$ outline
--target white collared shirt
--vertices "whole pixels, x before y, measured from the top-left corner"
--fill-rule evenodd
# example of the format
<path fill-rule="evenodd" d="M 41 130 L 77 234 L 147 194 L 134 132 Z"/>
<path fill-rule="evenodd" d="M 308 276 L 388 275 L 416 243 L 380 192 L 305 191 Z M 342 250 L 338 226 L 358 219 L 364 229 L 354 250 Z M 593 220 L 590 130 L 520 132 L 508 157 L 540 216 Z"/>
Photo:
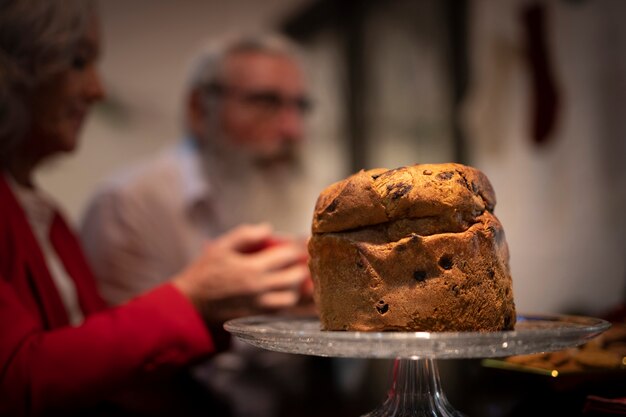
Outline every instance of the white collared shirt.
<path fill-rule="evenodd" d="M 185 140 L 160 152 L 157 158 L 148 161 L 111 179 L 98 190 L 86 211 L 81 228 L 84 249 L 91 262 L 105 300 L 112 304 L 119 304 L 164 282 L 179 272 L 196 257 L 207 240 L 223 232 L 212 196 L 211 186 L 202 171 L 200 160 L 191 140 Z"/>

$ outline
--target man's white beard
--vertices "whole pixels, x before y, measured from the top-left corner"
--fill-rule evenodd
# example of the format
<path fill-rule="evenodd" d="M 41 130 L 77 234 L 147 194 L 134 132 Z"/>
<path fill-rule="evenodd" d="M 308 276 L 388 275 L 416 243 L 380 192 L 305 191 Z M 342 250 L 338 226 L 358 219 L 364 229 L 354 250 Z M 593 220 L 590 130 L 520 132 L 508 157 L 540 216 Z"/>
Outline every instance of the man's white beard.
<path fill-rule="evenodd" d="M 306 164 L 301 152 L 294 152 L 278 160 L 262 159 L 238 149 L 213 143 L 207 151 L 206 160 L 206 168 L 215 199 L 220 223 L 225 231 L 243 223 L 251 223 L 268 222 L 272 224 L 275 231 L 303 235 L 310 234 L 311 220 L 316 197 Z"/>

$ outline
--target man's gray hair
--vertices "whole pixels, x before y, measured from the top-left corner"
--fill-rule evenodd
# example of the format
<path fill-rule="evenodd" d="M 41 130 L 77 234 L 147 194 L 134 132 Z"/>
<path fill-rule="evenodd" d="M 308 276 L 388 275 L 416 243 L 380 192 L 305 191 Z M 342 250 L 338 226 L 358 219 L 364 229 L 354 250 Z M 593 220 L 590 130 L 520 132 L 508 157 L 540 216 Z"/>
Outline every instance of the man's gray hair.
<path fill-rule="evenodd" d="M 91 0 L 0 0 L 0 166 L 5 163 L 24 136 L 32 117 L 27 102 L 27 97 L 40 85 L 64 70 L 70 68 L 75 47 L 84 35 L 95 12 L 95 2 Z"/>
<path fill-rule="evenodd" d="M 284 56 L 291 58 L 302 67 L 301 62 L 302 58 L 296 45 L 288 38 L 279 34 L 273 33 L 240 33 L 225 37 L 207 45 L 197 56 L 192 64 L 187 86 L 189 91 L 199 87 L 205 87 L 219 82 L 224 61 L 229 56 L 239 53 L 255 52 L 266 54 Z"/>

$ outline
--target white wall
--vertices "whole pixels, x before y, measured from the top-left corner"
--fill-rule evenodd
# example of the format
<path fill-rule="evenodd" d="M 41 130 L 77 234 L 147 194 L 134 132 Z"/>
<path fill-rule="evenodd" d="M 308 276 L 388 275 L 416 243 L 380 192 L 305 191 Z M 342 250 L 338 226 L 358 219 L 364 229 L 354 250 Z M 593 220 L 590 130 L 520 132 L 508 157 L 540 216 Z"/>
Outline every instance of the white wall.
<path fill-rule="evenodd" d="M 568 1 L 543 1 L 548 7 L 548 36 L 554 71 L 562 95 L 559 121 L 554 135 L 545 146 L 534 146 L 529 135 L 530 84 L 528 68 L 524 58 L 524 46 L 519 8 L 527 1 L 517 0 L 498 1 L 476 0 L 473 9 L 472 36 L 474 85 L 471 99 L 467 104 L 467 124 L 472 141 L 472 162 L 488 175 L 494 185 L 498 201 L 495 212 L 503 223 L 510 248 L 515 297 L 519 310 L 525 312 L 576 312 L 600 314 L 626 299 L 626 124 L 623 113 L 626 108 L 626 29 L 620 20 L 626 13 L 626 3 L 618 0 Z"/>

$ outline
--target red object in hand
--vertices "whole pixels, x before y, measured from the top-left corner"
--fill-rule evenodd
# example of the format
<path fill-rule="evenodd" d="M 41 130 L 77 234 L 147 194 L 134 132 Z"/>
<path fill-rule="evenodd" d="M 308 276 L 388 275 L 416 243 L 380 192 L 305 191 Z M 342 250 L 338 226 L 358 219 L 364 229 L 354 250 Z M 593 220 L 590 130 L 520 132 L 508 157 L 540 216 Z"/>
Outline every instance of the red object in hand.
<path fill-rule="evenodd" d="M 247 254 L 259 252 L 268 248 L 283 244 L 287 242 L 285 239 L 280 239 L 276 237 L 270 237 L 270 238 L 251 246 L 241 249 L 240 252 Z"/>
<path fill-rule="evenodd" d="M 286 238 L 282 238 L 277 236 L 273 236 L 255 245 L 240 250 L 241 253 L 249 254 L 256 253 L 269 248 L 288 243 L 290 240 Z M 302 297 L 307 299 L 312 297 L 314 289 L 313 281 L 309 275 L 301 284 L 299 290 Z M 307 266 L 309 257 L 305 252 L 299 261 L 299 262 Z"/>

